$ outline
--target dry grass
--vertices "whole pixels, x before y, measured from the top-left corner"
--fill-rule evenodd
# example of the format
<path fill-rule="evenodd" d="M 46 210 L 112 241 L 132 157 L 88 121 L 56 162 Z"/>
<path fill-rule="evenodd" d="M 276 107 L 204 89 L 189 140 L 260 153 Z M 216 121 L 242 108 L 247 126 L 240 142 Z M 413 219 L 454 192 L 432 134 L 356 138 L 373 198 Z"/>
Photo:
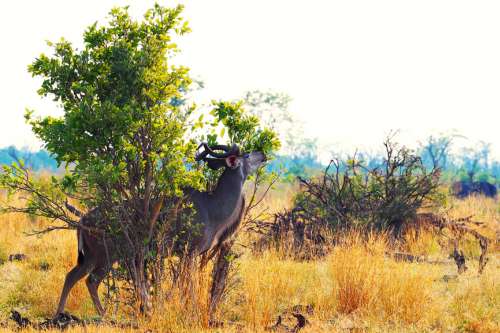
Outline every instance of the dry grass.
<path fill-rule="evenodd" d="M 260 332 L 275 322 L 278 314 L 298 304 L 314 306 L 314 315 L 307 315 L 311 325 L 303 332 L 347 332 L 349 327 L 359 331 L 382 332 L 500 332 L 500 260 L 495 253 L 482 276 L 477 276 L 476 262 L 468 262 L 470 268 L 464 275 L 446 282 L 443 276 L 456 274 L 456 267 L 450 262 L 440 265 L 396 262 L 383 255 L 387 249 L 386 237 L 373 235 L 367 243 L 353 234 L 346 236 L 345 242 L 325 258 L 316 261 L 300 262 L 285 260 L 282 254 L 270 251 L 258 256 L 246 251 L 237 263 L 236 274 L 232 279 L 234 286 L 221 308 L 221 319 L 228 324 L 223 329 L 211 330 L 206 328 L 206 304 L 209 274 L 201 272 L 195 290 L 197 302 L 188 305 L 176 294 L 148 320 L 140 323 L 140 331 L 151 329 L 156 332 Z M 31 318 L 51 317 L 55 308 L 65 275 L 76 261 L 76 233 L 69 231 L 56 232 L 40 237 L 26 237 L 23 232 L 39 227 L 42 222 L 13 214 L 0 216 L 0 261 L 12 253 L 25 253 L 29 259 L 22 262 L 7 262 L 0 265 L 0 322 L 6 322 L 10 310 L 14 308 Z M 488 199 L 471 198 L 462 202 L 455 202 L 450 213 L 457 216 L 476 215 L 477 219 L 487 223 L 484 232 L 495 238 L 498 225 L 499 203 Z M 405 249 L 415 254 L 430 255 L 447 260 L 448 251 L 441 249 L 433 234 L 425 234 L 418 238 L 409 238 Z M 85 318 L 95 317 L 95 313 L 84 284 L 80 282 L 73 290 L 68 301 L 67 311 Z M 127 332 L 120 328 L 90 326 L 85 328 L 72 328 L 66 332 Z M 267 202 L 275 209 L 287 202 L 286 198 L 272 198 Z M 12 332 L 13 326 L 8 327 L 0 328 L 0 332 Z"/>
<path fill-rule="evenodd" d="M 0 292 L 0 308 L 4 309 L 13 306 L 27 310 L 27 314 L 34 316 L 47 316 L 53 312 L 57 304 L 59 293 L 66 274 L 76 263 L 76 236 L 74 232 L 58 232 L 39 237 L 22 235 L 22 233 L 41 227 L 36 223 L 22 216 L 9 214 L 4 217 L 1 223 L 3 228 L 5 225 L 7 230 L 4 234 L 5 228 L 0 235 L 0 243 L 7 253 L 22 253 L 27 256 L 27 260 L 18 263 L 9 261 L 0 267 L 0 275 L 4 289 Z M 92 308 L 91 302 L 86 297 L 87 292 L 84 284 L 80 284 L 72 290 L 72 296 L 68 302 L 68 310 L 80 314 L 88 313 Z"/>
<path fill-rule="evenodd" d="M 383 321 L 400 321 L 413 324 L 427 319 L 428 313 L 432 311 L 432 288 L 433 278 L 437 277 L 436 272 L 429 271 L 429 267 L 405 263 L 397 263 L 385 257 L 385 242 L 383 238 L 370 240 L 368 245 L 358 241 L 336 249 L 328 259 L 328 266 L 333 288 L 331 298 L 337 300 L 336 309 L 341 314 L 357 313 L 368 317 L 374 314 Z"/>

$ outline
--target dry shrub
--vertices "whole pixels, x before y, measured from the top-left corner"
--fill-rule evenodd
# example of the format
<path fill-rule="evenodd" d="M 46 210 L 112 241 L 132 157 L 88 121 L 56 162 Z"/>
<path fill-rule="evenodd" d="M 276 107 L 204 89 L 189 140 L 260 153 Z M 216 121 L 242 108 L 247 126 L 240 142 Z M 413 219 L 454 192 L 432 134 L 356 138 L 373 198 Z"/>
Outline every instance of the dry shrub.
<path fill-rule="evenodd" d="M 333 229 L 349 229 L 356 226 L 364 226 L 369 229 L 386 230 L 391 230 L 396 237 L 400 237 L 407 221 L 415 217 L 418 210 L 427 207 L 436 207 L 443 199 L 439 189 L 440 183 L 439 179 L 440 171 L 436 166 L 429 170 L 424 166 L 420 157 L 413 151 L 403 146 L 398 145 L 394 140 L 395 133 L 388 136 L 384 142 L 385 152 L 377 166 L 371 166 L 355 155 L 345 160 L 337 159 L 332 160 L 321 176 L 308 179 L 300 178 L 301 190 L 296 197 L 294 210 L 308 223 L 327 226 Z"/>
<path fill-rule="evenodd" d="M 397 263 L 384 257 L 386 242 L 384 237 L 376 238 L 372 237 L 367 244 L 363 244 L 355 238 L 341 247 L 337 247 L 328 259 L 328 271 L 334 286 L 331 297 L 337 300 L 336 308 L 339 313 L 344 314 L 358 313 L 362 315 L 376 316 L 384 320 L 402 321 L 408 323 L 416 323 L 427 318 L 428 312 L 432 306 L 431 287 L 432 280 L 426 275 L 415 264 Z"/>

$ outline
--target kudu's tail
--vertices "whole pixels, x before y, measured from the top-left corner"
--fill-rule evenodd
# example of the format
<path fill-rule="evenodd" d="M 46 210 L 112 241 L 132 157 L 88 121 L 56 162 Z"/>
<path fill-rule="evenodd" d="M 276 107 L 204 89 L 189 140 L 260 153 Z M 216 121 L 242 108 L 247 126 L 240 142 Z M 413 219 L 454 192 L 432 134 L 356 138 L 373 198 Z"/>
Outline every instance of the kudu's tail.
<path fill-rule="evenodd" d="M 77 261 L 79 265 L 83 264 L 84 260 L 84 243 L 82 231 L 79 227 L 77 230 L 78 256 Z M 65 205 L 68 210 L 73 214 L 81 218 L 85 215 L 75 207 L 71 205 L 68 201 L 65 201 Z"/>
<path fill-rule="evenodd" d="M 83 264 L 83 263 L 85 259 L 84 252 L 84 248 L 83 244 L 84 240 L 83 239 L 82 231 L 81 229 L 77 229 L 78 248 L 78 253 L 77 262 L 79 265 Z"/>

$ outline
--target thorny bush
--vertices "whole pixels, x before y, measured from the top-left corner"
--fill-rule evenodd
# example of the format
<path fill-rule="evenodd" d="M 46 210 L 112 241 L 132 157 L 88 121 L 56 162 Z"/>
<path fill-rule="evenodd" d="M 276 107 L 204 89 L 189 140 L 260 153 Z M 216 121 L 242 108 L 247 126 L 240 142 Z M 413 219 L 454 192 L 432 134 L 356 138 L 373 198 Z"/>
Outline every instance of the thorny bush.
<path fill-rule="evenodd" d="M 283 213 L 276 214 L 274 222 L 261 224 L 270 228 L 268 240 L 280 241 L 284 238 L 292 238 L 293 246 L 296 250 L 303 247 L 305 241 L 318 245 L 325 243 L 325 231 L 335 232 L 352 228 L 377 231 L 388 231 L 396 238 L 400 238 L 409 221 L 413 220 L 420 209 L 434 207 L 445 198 L 439 191 L 440 170 L 436 167 L 427 170 L 419 157 L 411 150 L 394 142 L 392 135 L 384 141 L 385 154 L 378 166 L 369 168 L 364 162 L 355 155 L 348 160 L 332 159 L 322 175 L 309 179 L 299 178 L 301 189 L 295 199 L 294 208 Z"/>

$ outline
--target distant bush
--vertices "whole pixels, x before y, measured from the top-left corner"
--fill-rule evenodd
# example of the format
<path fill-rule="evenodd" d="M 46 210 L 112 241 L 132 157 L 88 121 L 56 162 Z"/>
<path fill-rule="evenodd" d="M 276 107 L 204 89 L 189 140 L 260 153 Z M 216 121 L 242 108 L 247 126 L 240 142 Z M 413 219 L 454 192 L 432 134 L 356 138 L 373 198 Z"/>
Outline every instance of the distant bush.
<path fill-rule="evenodd" d="M 367 169 L 362 160 L 358 160 L 354 157 L 346 161 L 333 160 L 326 169 L 322 177 L 313 178 L 309 180 L 301 179 L 303 190 L 296 198 L 296 207 L 317 222 L 334 227 L 346 227 L 362 224 L 380 230 L 393 229 L 396 233 L 400 230 L 405 221 L 415 216 L 418 209 L 434 204 L 440 196 L 438 192 L 440 172 L 438 168 L 429 169 L 425 168 L 420 157 L 410 150 L 404 147 L 400 147 L 389 138 L 384 142 L 385 156 L 379 166 Z"/>
<path fill-rule="evenodd" d="M 346 230 L 354 228 L 379 231 L 389 231 L 395 238 L 400 238 L 407 224 L 415 218 L 417 211 L 423 208 L 437 206 L 445 197 L 439 190 L 440 182 L 440 170 L 436 167 L 429 170 L 424 166 L 420 157 L 411 150 L 397 145 L 390 136 L 384 143 L 385 155 L 378 166 L 369 167 L 355 156 L 346 160 L 332 160 L 322 175 L 308 179 L 300 178 L 301 189 L 295 198 L 294 207 L 289 211 L 277 214 L 270 230 L 271 235 L 270 239 L 278 240 L 283 239 L 283 234 L 293 235 L 293 248 L 302 252 L 306 247 L 309 254 L 315 252 L 310 243 L 315 244 L 321 250 L 325 244 L 324 230 L 335 231 Z"/>

